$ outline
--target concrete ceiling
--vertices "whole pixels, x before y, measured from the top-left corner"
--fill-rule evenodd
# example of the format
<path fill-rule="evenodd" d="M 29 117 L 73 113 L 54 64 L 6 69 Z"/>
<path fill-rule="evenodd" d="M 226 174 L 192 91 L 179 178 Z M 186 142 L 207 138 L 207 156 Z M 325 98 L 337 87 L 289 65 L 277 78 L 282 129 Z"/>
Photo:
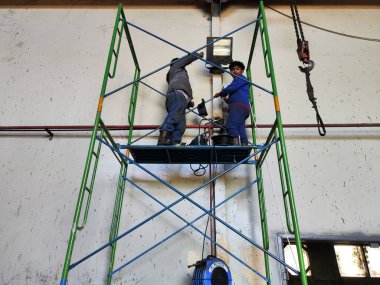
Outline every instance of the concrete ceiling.
<path fill-rule="evenodd" d="M 190 5 L 195 6 L 204 7 L 209 5 L 210 0 L 123 0 L 58 0 L 0 0 L 0 6 L 64 6 L 68 5 L 73 6 L 115 6 L 122 1 L 124 5 L 143 6 L 158 6 L 176 5 L 183 6 Z M 380 7 L 380 0 L 299 0 L 296 2 L 300 5 L 372 5 Z M 239 5 L 256 6 L 259 1 L 257 0 L 228 0 L 223 6 Z M 268 0 L 263 3 L 270 5 L 288 5 L 290 0 Z"/>

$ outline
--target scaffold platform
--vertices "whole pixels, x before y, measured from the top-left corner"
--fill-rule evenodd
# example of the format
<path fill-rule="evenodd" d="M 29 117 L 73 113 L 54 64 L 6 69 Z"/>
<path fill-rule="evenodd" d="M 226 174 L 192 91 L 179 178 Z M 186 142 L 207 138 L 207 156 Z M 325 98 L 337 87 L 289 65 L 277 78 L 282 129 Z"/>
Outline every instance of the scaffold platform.
<path fill-rule="evenodd" d="M 252 148 L 251 146 L 207 146 L 209 145 L 201 146 L 163 146 L 141 145 L 133 145 L 121 147 L 118 149 L 126 148 L 130 151 L 135 162 L 142 164 L 197 164 L 235 164 L 245 159 L 250 155 Z M 254 164 L 257 161 L 249 160 L 244 163 Z"/>

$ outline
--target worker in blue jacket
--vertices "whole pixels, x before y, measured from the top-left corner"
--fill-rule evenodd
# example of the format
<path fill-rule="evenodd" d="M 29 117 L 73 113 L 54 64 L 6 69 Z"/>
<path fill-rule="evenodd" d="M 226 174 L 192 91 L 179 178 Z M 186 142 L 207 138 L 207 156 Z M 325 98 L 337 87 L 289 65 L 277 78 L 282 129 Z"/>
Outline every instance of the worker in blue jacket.
<path fill-rule="evenodd" d="M 229 66 L 229 70 L 234 74 L 232 83 L 222 90 L 214 95 L 214 98 L 220 97 L 224 97 L 224 99 L 228 104 L 228 115 L 226 125 L 227 130 L 228 134 L 233 137 L 234 145 L 248 145 L 248 140 L 245 128 L 245 121 L 248 117 L 250 113 L 249 94 L 249 83 L 246 78 L 243 74 L 245 67 L 243 63 L 239 61 L 233 61 Z M 239 136 L 240 138 L 240 144 L 239 141 Z"/>

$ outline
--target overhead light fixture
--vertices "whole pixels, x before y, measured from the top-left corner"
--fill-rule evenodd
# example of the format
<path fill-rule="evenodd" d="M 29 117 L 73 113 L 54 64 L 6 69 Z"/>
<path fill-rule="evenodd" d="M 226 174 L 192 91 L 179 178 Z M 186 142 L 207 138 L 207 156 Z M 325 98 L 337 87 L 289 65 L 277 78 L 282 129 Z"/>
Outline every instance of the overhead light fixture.
<path fill-rule="evenodd" d="M 233 41 L 232 37 L 228 37 L 220 40 L 212 44 L 207 46 L 207 50 L 206 59 L 211 62 L 219 66 L 224 69 L 228 68 L 228 64 L 232 61 L 232 45 Z M 211 70 L 209 71 L 215 74 L 222 73 L 223 71 L 214 66 L 210 64 L 206 64 L 206 67 Z M 207 45 L 219 38 L 217 37 L 207 37 Z"/>

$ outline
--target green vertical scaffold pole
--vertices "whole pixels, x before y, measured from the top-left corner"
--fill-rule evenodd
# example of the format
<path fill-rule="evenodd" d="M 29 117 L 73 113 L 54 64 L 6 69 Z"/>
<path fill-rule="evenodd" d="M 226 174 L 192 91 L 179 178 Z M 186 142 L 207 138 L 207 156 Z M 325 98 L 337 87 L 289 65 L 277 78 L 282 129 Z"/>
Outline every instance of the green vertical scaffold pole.
<path fill-rule="evenodd" d="M 91 166 L 92 158 L 94 155 L 94 148 L 99 125 L 101 117 L 103 102 L 108 80 L 109 72 L 111 64 L 117 31 L 118 24 L 120 16 L 120 13 L 122 9 L 122 5 L 120 3 L 118 10 L 115 22 L 115 27 L 113 33 L 105 71 L 97 110 L 89 147 L 85 166 L 81 184 L 79 192 L 75 211 L 66 253 L 60 285 L 66 285 L 67 283 L 69 268 L 70 264 L 78 227 L 79 220 L 81 213 L 85 191 L 87 190 L 87 182 Z M 99 156 L 95 158 L 98 160 Z"/>
<path fill-rule="evenodd" d="M 284 199 L 288 198 L 288 203 L 289 203 L 296 246 L 302 285 L 308 285 L 306 274 L 302 249 L 302 245 L 301 241 L 297 215 L 291 180 L 289 165 L 287 155 L 284 135 L 281 116 L 274 70 L 272 57 L 271 53 L 269 37 L 263 1 L 260 1 L 260 13 L 261 15 L 260 26 L 262 38 L 262 44 L 263 48 L 265 65 L 267 74 L 267 77 L 270 77 L 272 87 L 274 103 L 276 114 L 277 133 L 280 140 L 279 148 L 281 151 L 281 158 L 277 158 L 280 164 L 282 161 L 283 170 L 285 175 L 286 189 L 287 189 L 283 195 Z M 284 173 L 280 173 L 281 177 Z"/>
<path fill-rule="evenodd" d="M 266 213 L 263 178 L 261 165 L 255 165 L 256 171 L 257 183 L 259 204 L 260 214 L 260 218 L 262 233 L 263 247 L 267 250 L 269 250 L 269 237 L 267 220 Z M 252 85 L 250 85 L 249 93 L 249 97 L 251 108 L 251 112 L 250 116 L 251 122 L 251 128 L 253 144 L 256 145 L 257 143 L 257 138 L 255 124 L 256 126 L 256 117 L 254 97 L 254 90 Z M 255 28 L 252 40 L 251 48 L 248 61 L 246 74 L 249 81 L 252 82 L 252 73 L 251 68 L 252 58 L 257 37 L 259 25 L 260 20 L 255 26 Z M 270 273 L 269 258 L 268 254 L 264 253 L 265 268 L 266 274 L 267 279 L 270 280 Z M 260 17 L 260 11 L 259 9 L 258 18 Z M 258 160 L 258 156 L 254 159 Z M 258 151 L 255 148 L 254 151 Z"/>
<path fill-rule="evenodd" d="M 134 78 L 134 82 L 132 89 L 130 100 L 128 115 L 129 132 L 128 135 L 128 144 L 131 144 L 133 134 L 133 130 L 135 114 L 137 103 L 137 99 L 139 83 L 138 79 L 140 78 L 140 68 L 137 59 L 130 33 L 128 27 L 126 23 L 126 18 L 123 9 L 121 9 L 121 16 L 124 21 L 120 21 L 121 25 L 121 30 L 119 34 L 119 43 L 122 36 L 124 30 L 131 51 L 135 66 Z M 125 178 L 128 172 L 128 164 L 121 162 L 120 170 L 119 175 L 112 219 L 110 232 L 109 237 L 109 241 L 114 240 L 118 235 L 121 216 L 124 195 L 125 185 Z M 116 253 L 117 242 L 113 242 L 111 246 L 111 250 L 110 259 L 108 267 L 107 285 L 110 285 L 112 281 L 112 274 L 114 266 Z M 108 131 L 108 136 L 113 143 L 113 145 L 116 145 L 111 136 Z M 129 151 L 127 151 L 127 155 L 129 155 Z"/>

